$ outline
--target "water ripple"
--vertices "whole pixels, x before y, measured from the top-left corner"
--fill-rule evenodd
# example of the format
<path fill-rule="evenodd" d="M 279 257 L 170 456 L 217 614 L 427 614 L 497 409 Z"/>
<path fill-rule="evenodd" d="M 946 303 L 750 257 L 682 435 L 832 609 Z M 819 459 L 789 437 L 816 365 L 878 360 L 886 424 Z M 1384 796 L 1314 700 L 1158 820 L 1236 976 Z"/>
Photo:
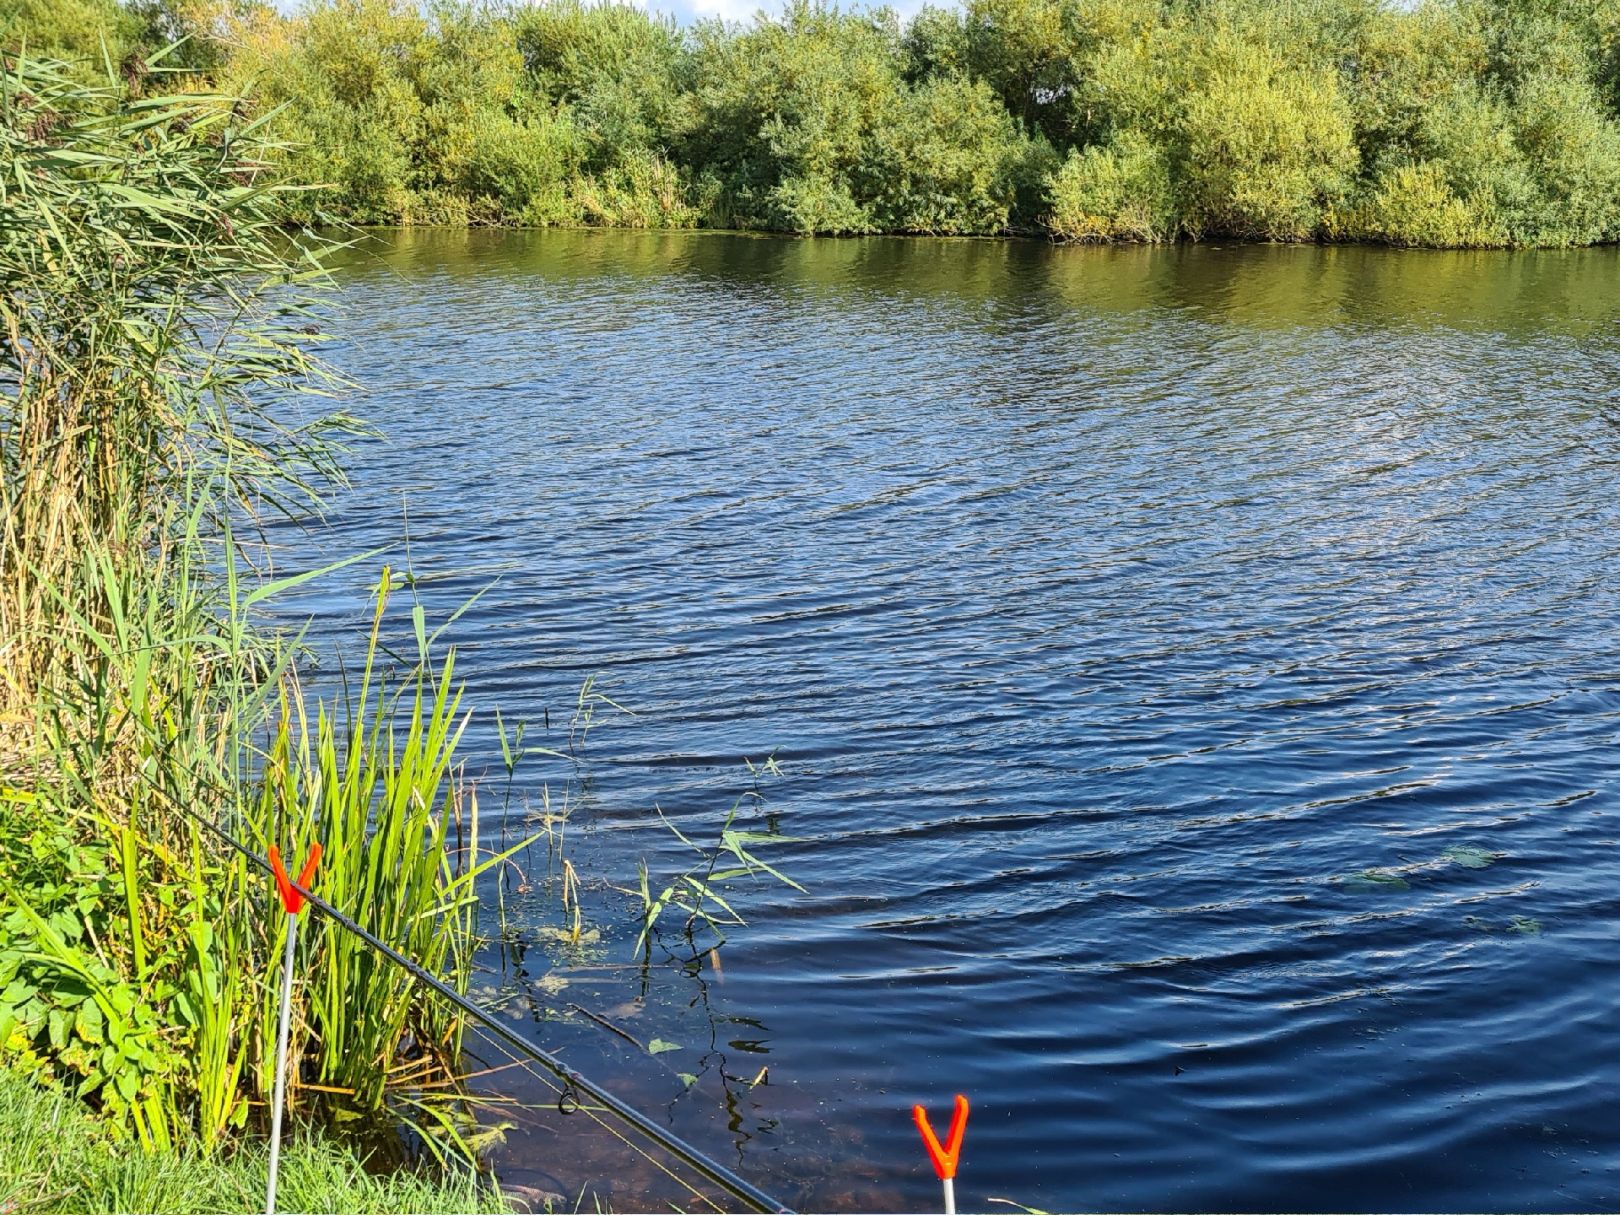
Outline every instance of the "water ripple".
<path fill-rule="evenodd" d="M 788 775 L 768 791 L 802 895 L 765 885 L 743 892 L 748 918 L 710 980 L 657 976 L 646 1009 L 660 1036 L 771 1067 L 772 1082 L 728 1106 L 565 1022 L 538 1028 L 791 1200 L 816 1209 L 927 1205 L 934 1196 L 905 1108 L 967 1090 L 976 1100 L 960 1191 L 971 1207 L 999 1194 L 1049 1209 L 1620 1209 L 1620 1133 L 1606 1103 L 1620 1076 L 1614 774 L 1620 762 L 1620 412 L 1615 373 L 1620 254 L 1416 255 L 1349 249 L 1070 250 L 991 242 L 785 241 L 698 234 L 408 234 L 349 266 L 339 363 L 369 387 L 359 406 L 388 436 L 360 443 L 325 533 L 278 532 L 287 566 L 408 536 L 424 600 L 440 616 L 489 589 L 454 629 L 476 702 L 561 731 L 584 675 L 637 712 L 593 731 L 586 753 L 580 867 L 623 883 L 674 855 L 651 807 L 702 833 L 748 783 L 738 761 L 778 749 Z M 363 617 L 356 578 L 301 598 L 328 639 Z M 501 1163 L 508 1175 L 563 1175 L 546 1139 L 515 1135 Z M 634 993 L 607 971 L 576 989 L 609 1005 Z M 615 961 L 633 938 L 611 897 L 601 907 Z M 662 1201 L 627 1173 L 606 1191 L 620 1205 Z M 495 764 L 487 720 L 472 730 L 473 764 Z"/>

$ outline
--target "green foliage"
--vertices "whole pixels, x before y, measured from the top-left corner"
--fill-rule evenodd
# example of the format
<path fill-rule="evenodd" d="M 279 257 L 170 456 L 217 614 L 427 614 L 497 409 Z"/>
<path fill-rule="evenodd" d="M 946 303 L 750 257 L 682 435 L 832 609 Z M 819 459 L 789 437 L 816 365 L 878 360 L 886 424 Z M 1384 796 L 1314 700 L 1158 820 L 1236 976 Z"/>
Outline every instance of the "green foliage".
<path fill-rule="evenodd" d="M 464 991 L 472 965 L 478 876 L 534 841 L 525 838 L 496 856 L 482 857 L 476 798 L 458 779 L 453 757 L 467 720 L 453 679 L 454 653 L 435 668 L 421 607 L 412 609 L 419 652 L 398 676 L 379 660 L 382 629 L 394 580 L 385 567 L 377 589 L 369 644 L 358 676 L 338 703 L 318 702 L 313 727 L 285 687 L 263 755 L 255 799 L 243 808 L 241 821 L 260 851 L 291 843 L 291 855 L 303 856 L 316 841 L 324 847 L 319 886 L 324 896 L 379 938 Z M 363 1111 L 381 1109 L 409 1042 L 411 1057 L 434 1056 L 448 1070 L 458 1054 L 460 1023 L 448 1007 L 424 996 L 415 981 L 356 937 L 321 921 L 303 935 L 298 970 L 313 977 L 303 992 L 296 1053 L 309 1056 L 321 1083 L 340 1087 Z M 265 1040 L 270 1040 L 272 1003 L 262 998 L 254 1007 Z M 257 1081 L 258 1092 L 269 1090 L 268 1069 Z M 274 931 L 261 940 L 272 958 Z"/>
<path fill-rule="evenodd" d="M 740 34 L 719 26 L 704 27 L 697 36 L 694 129 L 701 133 L 702 167 L 720 183 L 721 210 L 725 221 L 802 232 L 904 231 L 955 234 L 999 232 L 1009 227 L 1018 192 L 1037 151 L 985 84 L 957 74 L 924 74 L 909 82 L 897 28 L 885 17 L 853 16 L 799 2 L 779 20 L 763 20 Z"/>
<path fill-rule="evenodd" d="M 1480 246 L 1581 244 L 1613 239 L 1620 231 L 1620 129 L 1602 113 L 1593 86 L 1580 80 L 1532 76 L 1519 86 L 1511 103 L 1497 91 L 1482 85 L 1460 86 L 1435 99 L 1421 117 L 1403 152 L 1392 146 L 1368 189 L 1352 212 L 1347 231 L 1355 237 L 1411 245 Z"/>
<path fill-rule="evenodd" d="M 1504 236 L 1476 210 L 1452 191 L 1442 164 L 1427 161 L 1416 164 L 1398 164 L 1381 170 L 1371 189 L 1345 219 L 1344 230 L 1354 238 L 1401 246 L 1464 248 L 1501 244 Z"/>
<path fill-rule="evenodd" d="M 967 32 L 961 14 L 954 10 L 924 5 L 907 25 L 902 41 L 904 60 L 903 73 L 908 81 L 915 82 L 937 76 L 960 76 L 969 73 L 969 54 Z"/>
<path fill-rule="evenodd" d="M 483 109 L 470 113 L 459 133 L 465 136 L 465 158 L 450 181 L 475 206 L 482 202 L 494 205 L 493 214 L 537 225 L 570 221 L 578 212 L 568 199 L 568 185 L 581 166 L 584 148 L 580 133 L 566 116 L 555 118 L 545 114 L 521 121 Z"/>
<path fill-rule="evenodd" d="M 1541 73 L 1526 80 L 1517 90 L 1513 114 L 1517 149 L 1527 166 L 1533 184 L 1529 205 L 1522 210 L 1511 230 L 1515 243 L 1540 245 L 1583 244 L 1615 239 L 1620 233 L 1620 130 L 1604 111 L 1594 88 L 1582 78 Z"/>
<path fill-rule="evenodd" d="M 153 1142 L 167 1147 L 170 1121 L 163 1108 L 163 1078 L 185 1064 L 174 1042 L 160 1033 L 162 1027 L 140 979 L 159 960 L 144 958 L 134 974 L 125 974 L 104 959 L 93 928 L 123 911 L 114 850 L 87 843 L 58 817 L 56 807 L 19 791 L 10 791 L 5 798 L 11 822 L 0 843 L 5 875 L 0 888 L 0 1056 L 14 1073 L 45 1081 L 62 1080 L 74 1096 L 91 1099 L 119 1125 L 134 1125 Z"/>
<path fill-rule="evenodd" d="M 906 87 L 873 137 L 864 172 L 877 226 L 887 231 L 963 234 L 998 232 L 1008 228 L 1020 181 L 1036 153 L 984 83 L 946 76 Z"/>
<path fill-rule="evenodd" d="M 1356 159 L 1348 111 L 1331 72 L 1294 69 L 1277 50 L 1214 38 L 1183 107 L 1177 161 L 1186 209 L 1185 224 L 1192 229 L 1246 237 L 1289 240 L 1307 239 L 1315 233 L 1325 208 L 1344 196 Z"/>
<path fill-rule="evenodd" d="M 659 812 L 666 827 L 685 848 L 697 854 L 697 861 L 677 873 L 654 895 L 646 861 L 640 864 L 638 896 L 641 904 L 642 929 L 635 947 L 637 954 L 649 949 L 661 919 L 672 906 L 686 914 L 681 932 L 692 957 L 725 942 L 724 928 L 746 923 L 726 898 L 735 882 L 764 875 L 801 892 L 805 888 L 756 855 L 757 848 L 795 841 L 771 827 L 764 831 L 741 829 L 736 824 L 745 811 L 760 813 L 765 803 L 761 786 L 765 777 L 781 775 L 774 756 L 757 765 L 745 760 L 753 784 L 728 810 L 714 844 L 706 846 L 695 842 Z"/>
<path fill-rule="evenodd" d="M 113 0 L 0 0 L 0 46 L 17 46 L 25 41 L 34 55 L 100 63 L 104 52 L 115 65 L 122 63 L 135 46 L 143 27 L 139 17 Z"/>
<path fill-rule="evenodd" d="M 562 0 L 523 8 L 513 17 L 513 35 L 535 93 L 553 105 L 566 106 L 591 145 L 588 168 L 594 171 L 663 151 L 682 130 L 684 103 L 679 78 L 683 57 L 682 39 L 672 21 L 651 16 L 639 7 L 619 3 L 585 4 L 575 0 Z"/>
<path fill-rule="evenodd" d="M 703 207 L 675 164 L 652 152 L 640 151 L 623 159 L 619 164 L 573 182 L 573 196 L 587 223 L 624 228 L 694 228 L 702 218 Z"/>
<path fill-rule="evenodd" d="M 896 30 L 885 21 L 814 7 L 800 0 L 779 19 L 762 19 L 741 34 L 713 24 L 699 28 L 696 40 L 695 120 L 705 166 L 722 180 L 725 209 L 732 222 L 804 232 L 864 232 L 878 227 L 861 173 L 871 156 L 873 140 L 901 87 Z"/>
<path fill-rule="evenodd" d="M 1314 236 L 1325 209 L 1345 194 L 1357 159 L 1349 111 L 1331 71 L 1297 66 L 1282 52 L 1223 24 L 1210 29 L 1190 20 L 1183 26 L 1165 26 L 1137 43 L 1113 45 L 1097 59 L 1091 85 L 1097 105 L 1110 114 L 1114 131 L 1141 133 L 1163 150 L 1176 184 L 1181 226 L 1187 232 L 1291 240 Z M 1145 197 L 1142 204 L 1151 211 L 1159 200 Z"/>
<path fill-rule="evenodd" d="M 232 1139 L 267 1093 L 283 916 L 264 914 L 273 897 L 265 878 L 202 831 L 194 816 L 211 816 L 258 847 L 327 845 L 322 890 L 376 934 L 464 988 L 473 936 L 473 883 L 481 871 L 476 807 L 452 759 L 462 725 L 451 657 L 438 666 L 420 610 L 413 612 L 418 656 L 399 673 L 375 661 L 389 578 L 383 576 L 369 654 L 352 699 L 305 708 L 289 646 L 252 625 L 258 604 L 313 575 L 246 585 L 231 523 L 245 513 L 308 504 L 335 476 L 336 438 L 354 426 L 340 415 L 294 430 L 260 404 L 267 395 L 338 388 L 307 348 L 327 244 L 280 228 L 287 187 L 269 179 L 267 124 L 230 96 L 178 93 L 146 97 L 121 76 L 88 85 L 62 62 L 16 60 L 0 74 L 0 273 L 9 289 L 0 306 L 0 773 L 0 1068 L 56 1084 L 100 1113 L 109 1132 L 159 1153 L 183 1144 L 207 1154 Z M 449 1086 L 442 1102 L 415 1091 L 453 1068 L 460 1026 L 443 1008 L 324 928 L 303 934 L 303 957 L 318 981 L 298 985 L 296 1047 L 308 1070 L 352 1108 L 374 1113 L 397 1103 L 466 1141 Z M 301 1068 L 292 1077 L 298 1108 L 311 1107 Z"/>
<path fill-rule="evenodd" d="M 1160 242 L 1174 237 L 1179 215 L 1167 161 L 1162 152 L 1136 131 L 1126 131 L 1109 146 L 1093 146 L 1073 153 L 1048 181 L 1052 208 L 1047 222 L 1053 235 L 1063 240 Z"/>
<path fill-rule="evenodd" d="M 161 1211 L 177 1215 L 262 1211 L 267 1165 L 263 1151 L 249 1146 L 225 1158 L 175 1149 L 146 1155 L 127 1151 L 65 1093 L 41 1087 L 0 1068 L 0 1209 L 50 1215 L 109 1215 L 129 1211 Z M 438 1179 L 406 1172 L 374 1173 L 338 1144 L 303 1133 L 283 1147 L 278 1192 L 284 1209 L 361 1215 L 421 1212 L 503 1212 L 511 1209 L 498 1190 L 465 1171 Z"/>
<path fill-rule="evenodd" d="M 1401 6 L 1377 0 L 966 0 L 960 9 L 926 6 L 903 26 L 888 9 L 842 11 L 825 0 L 791 0 L 780 15 L 684 28 L 621 0 L 553 0 L 483 7 L 460 0 L 312 0 L 290 17 L 246 0 L 103 0 L 0 0 L 13 33 L 93 53 L 104 34 L 115 52 L 183 31 L 190 39 L 176 54 L 271 108 L 284 150 L 272 154 L 283 180 L 331 189 L 283 197 L 287 217 L 308 222 L 327 216 L 366 223 L 595 224 L 635 227 L 738 226 L 806 233 L 1045 233 L 1064 240 L 1160 240 L 1203 235 L 1268 240 L 1359 239 L 1418 245 L 1569 245 L 1614 239 L 1620 104 L 1620 0 L 1424 0 Z"/>

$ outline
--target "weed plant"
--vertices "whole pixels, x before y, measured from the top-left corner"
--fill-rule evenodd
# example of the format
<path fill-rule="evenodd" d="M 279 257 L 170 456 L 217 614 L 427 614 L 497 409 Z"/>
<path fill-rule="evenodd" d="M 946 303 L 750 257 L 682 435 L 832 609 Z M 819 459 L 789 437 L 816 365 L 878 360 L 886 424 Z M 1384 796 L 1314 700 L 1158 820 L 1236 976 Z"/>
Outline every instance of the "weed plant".
<path fill-rule="evenodd" d="M 242 100 L 193 91 L 156 56 L 122 73 L 108 59 L 98 82 L 68 63 L 13 55 L 0 68 L 0 439 L 0 1067 L 82 1099 L 115 1133 L 153 1150 L 219 1151 L 253 1120 L 272 1084 L 276 966 L 284 924 L 267 881 L 198 825 L 212 820 L 263 853 L 273 844 L 299 858 L 318 840 L 327 856 L 316 881 L 326 896 L 378 936 L 464 989 L 471 961 L 478 875 L 501 858 L 483 855 L 476 800 L 454 758 L 465 721 L 451 653 L 438 660 L 419 606 L 412 612 L 418 651 L 402 663 L 380 657 L 379 636 L 394 580 L 383 570 L 365 659 L 356 677 L 325 701 L 305 696 L 293 659 L 297 644 L 259 626 L 264 602 L 315 574 L 264 580 L 244 567 L 232 528 L 266 510 L 307 508 L 337 476 L 338 442 L 353 422 L 297 402 L 340 388 L 310 350 L 329 241 L 280 228 L 290 188 L 267 174 L 275 115 L 252 116 Z M 357 944 L 319 923 L 300 938 L 291 1099 L 372 1115 L 388 1107 L 439 1142 L 472 1126 L 446 1079 L 457 1063 L 459 1023 Z"/>
<path fill-rule="evenodd" d="M 686 913 L 680 931 L 691 958 L 725 944 L 725 929 L 747 923 L 727 899 L 735 882 L 763 875 L 803 893 L 804 887 L 756 854 L 760 848 L 795 841 L 779 832 L 748 830 L 738 826 L 739 818 L 764 806 L 762 783 L 766 777 L 781 775 L 774 755 L 758 765 L 745 760 L 753 784 L 727 811 L 714 844 L 699 844 L 659 811 L 660 819 L 681 844 L 698 858 L 670 878 L 655 895 L 645 860 L 639 866 L 640 929 L 634 952 L 646 955 L 657 932 L 660 921 L 671 908 Z"/>

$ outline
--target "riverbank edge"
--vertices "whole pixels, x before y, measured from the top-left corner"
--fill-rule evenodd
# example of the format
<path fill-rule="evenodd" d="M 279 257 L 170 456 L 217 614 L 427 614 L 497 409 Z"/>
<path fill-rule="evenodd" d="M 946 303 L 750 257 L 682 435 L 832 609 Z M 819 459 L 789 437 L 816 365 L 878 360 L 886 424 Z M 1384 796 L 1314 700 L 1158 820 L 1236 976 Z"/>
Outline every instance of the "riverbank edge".
<path fill-rule="evenodd" d="M 1566 243 L 1465 245 L 1407 244 L 1350 239 L 1340 240 L 1315 239 L 1295 241 L 1244 237 L 1179 238 L 1154 242 L 1110 239 L 1065 240 L 1036 230 L 993 233 L 933 233 L 912 231 L 832 232 L 804 232 L 759 228 L 690 227 L 593 224 L 413 223 L 344 223 L 330 227 L 367 234 L 490 232 L 537 234 L 547 232 L 590 233 L 632 233 L 649 236 L 694 235 L 737 237 L 765 240 L 853 242 L 872 239 L 993 244 L 1035 244 L 1051 248 L 1105 250 L 1176 250 L 1196 248 L 1359 249 L 1421 254 L 1459 254 L 1567 253 L 1598 249 L 1620 249 L 1620 238 L 1573 244 Z"/>

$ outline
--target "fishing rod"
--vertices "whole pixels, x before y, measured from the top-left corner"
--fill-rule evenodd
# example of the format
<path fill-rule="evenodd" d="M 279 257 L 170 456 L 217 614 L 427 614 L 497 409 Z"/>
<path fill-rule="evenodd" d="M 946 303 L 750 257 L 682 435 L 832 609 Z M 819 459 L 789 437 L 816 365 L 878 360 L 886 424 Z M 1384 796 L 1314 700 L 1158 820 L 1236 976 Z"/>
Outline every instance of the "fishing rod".
<path fill-rule="evenodd" d="M 333 923 L 350 932 L 515 1049 L 544 1066 L 567 1085 L 569 1090 L 589 1095 L 629 1125 L 697 1171 L 700 1175 L 763 1215 L 792 1215 L 791 1209 L 664 1128 L 508 1026 L 411 959 L 383 941 L 346 914 L 299 883 L 286 878 L 287 885 Z M 215 823 L 183 805 L 178 807 L 185 815 L 208 830 L 272 878 L 277 876 L 273 866 Z"/>

